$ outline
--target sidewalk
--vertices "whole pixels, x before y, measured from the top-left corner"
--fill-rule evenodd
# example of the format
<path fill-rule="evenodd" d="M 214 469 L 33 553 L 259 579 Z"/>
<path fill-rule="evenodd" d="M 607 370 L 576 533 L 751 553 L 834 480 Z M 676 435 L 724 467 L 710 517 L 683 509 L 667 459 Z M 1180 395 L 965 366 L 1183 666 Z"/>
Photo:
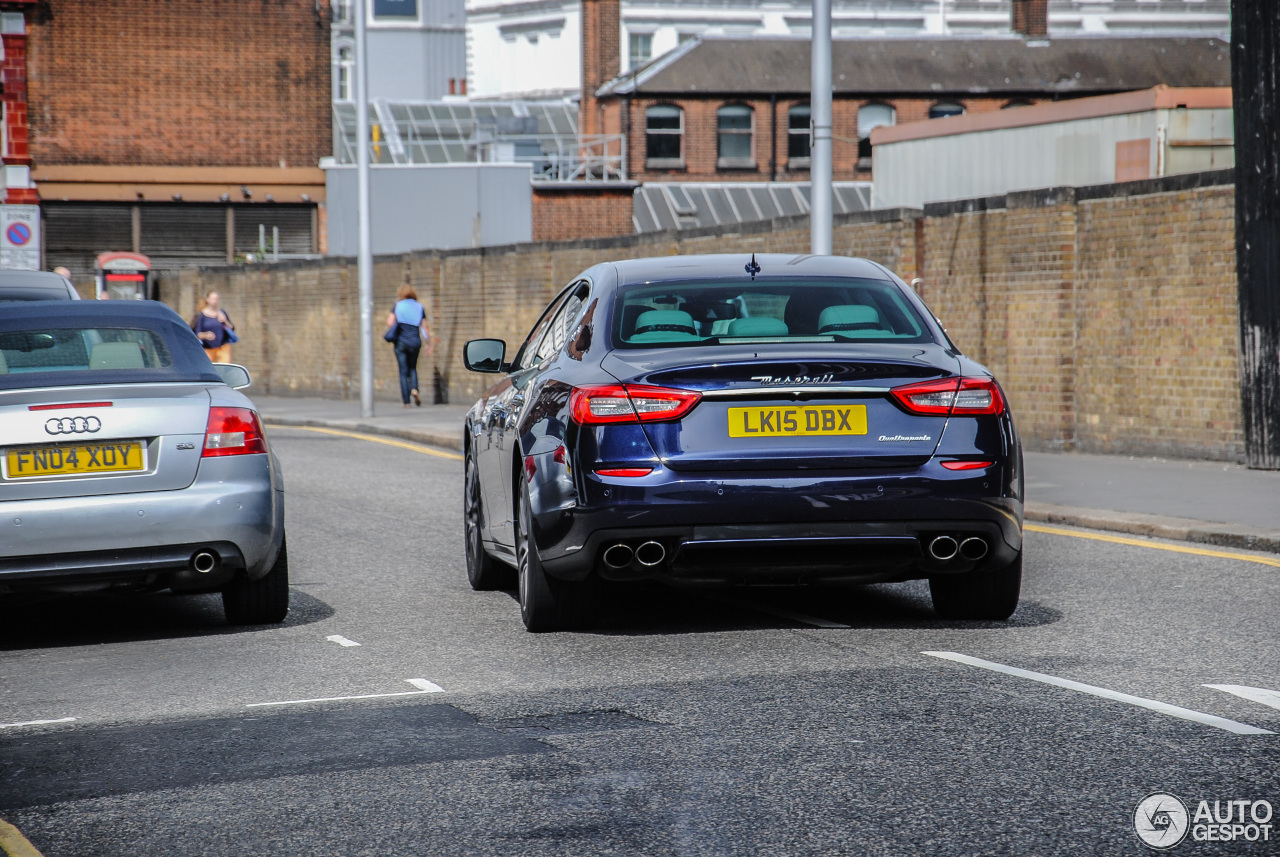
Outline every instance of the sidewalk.
<path fill-rule="evenodd" d="M 1027 521 L 1075 526 L 1230 547 L 1280 553 L 1280 472 L 1253 471 L 1236 464 L 1104 455 L 1027 452 L 1026 460 Z M 377 402 L 373 419 L 361 419 L 358 401 L 264 396 L 252 396 L 266 420 L 275 424 L 325 427 L 394 437 L 461 452 L 462 420 L 471 403 L 404 408 L 395 403 Z"/>

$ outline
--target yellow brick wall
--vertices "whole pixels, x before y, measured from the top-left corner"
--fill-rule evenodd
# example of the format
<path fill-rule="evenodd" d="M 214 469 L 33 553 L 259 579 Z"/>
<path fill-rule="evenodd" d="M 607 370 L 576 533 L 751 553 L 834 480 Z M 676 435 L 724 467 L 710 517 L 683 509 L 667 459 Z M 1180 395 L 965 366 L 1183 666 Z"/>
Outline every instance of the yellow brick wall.
<path fill-rule="evenodd" d="M 865 256 L 886 265 L 908 281 L 920 276 L 919 290 L 960 350 L 989 366 L 1004 385 L 1027 448 L 1239 459 L 1243 452 L 1237 369 L 1238 343 L 1232 187 L 1220 187 L 1076 201 L 1073 193 L 1013 195 L 987 210 L 903 213 L 878 222 L 855 216 L 837 219 L 832 245 L 838 254 Z M 410 282 L 427 308 L 436 350 L 419 362 L 424 396 L 429 399 L 437 376 L 452 402 L 471 402 L 492 379 L 466 372 L 459 359 L 464 341 L 479 337 L 505 338 L 512 354 L 550 298 L 582 270 L 607 259 L 715 252 L 808 252 L 809 222 L 799 219 L 740 227 L 728 233 L 677 233 L 380 257 L 375 264 L 375 393 L 380 400 L 399 400 L 393 350 L 379 338 L 398 285 Z M 249 366 L 262 393 L 354 398 L 359 394 L 357 280 L 351 259 L 187 271 L 161 284 L 162 297 L 189 318 L 199 295 L 217 289 L 241 334 L 233 359 Z"/>

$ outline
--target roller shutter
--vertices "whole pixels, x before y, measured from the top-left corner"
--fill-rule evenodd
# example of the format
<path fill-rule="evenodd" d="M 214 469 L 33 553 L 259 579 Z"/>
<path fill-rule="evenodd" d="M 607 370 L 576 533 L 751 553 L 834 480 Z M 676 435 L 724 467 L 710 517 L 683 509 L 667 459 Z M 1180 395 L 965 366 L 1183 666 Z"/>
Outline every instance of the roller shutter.
<path fill-rule="evenodd" d="M 259 253 L 260 223 L 264 237 L 267 253 L 272 251 L 272 228 L 279 227 L 279 246 L 276 252 L 283 254 L 309 254 L 313 253 L 312 231 L 313 211 L 315 207 L 311 205 L 256 204 L 250 205 L 241 204 L 233 206 L 235 210 L 235 252 L 237 256 Z"/>
<path fill-rule="evenodd" d="M 76 282 L 82 282 L 92 276 L 97 255 L 106 252 L 132 250 L 132 206 L 128 204 L 66 203 L 46 202 L 41 205 L 44 224 L 45 266 L 50 269 L 61 265 L 70 269 Z"/>

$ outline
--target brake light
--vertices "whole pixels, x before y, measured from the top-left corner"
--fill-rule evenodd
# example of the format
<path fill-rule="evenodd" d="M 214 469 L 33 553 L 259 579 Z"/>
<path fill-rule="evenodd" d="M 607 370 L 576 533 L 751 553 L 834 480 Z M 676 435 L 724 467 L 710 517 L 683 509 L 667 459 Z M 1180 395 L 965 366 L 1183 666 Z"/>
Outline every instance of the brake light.
<path fill-rule="evenodd" d="M 263 453 L 267 452 L 266 442 L 258 416 L 252 409 L 232 407 L 211 407 L 206 430 L 202 457 L 209 457 Z"/>
<path fill-rule="evenodd" d="M 957 461 L 953 460 L 940 462 L 943 468 L 954 471 L 962 471 L 982 469 L 992 466 L 995 463 L 991 461 L 977 461 L 965 460 Z"/>
<path fill-rule="evenodd" d="M 620 423 L 669 421 L 680 419 L 701 400 L 701 393 L 685 390 L 639 385 L 606 385 L 589 387 L 574 387 L 570 397 L 570 409 L 573 420 L 583 425 L 594 425 Z"/>
<path fill-rule="evenodd" d="M 928 381 L 897 387 L 890 391 L 895 400 L 908 412 L 926 415 L 996 415 L 1004 412 L 1004 400 L 999 387 L 993 379 L 985 378 L 963 377 Z"/>
<path fill-rule="evenodd" d="M 84 409 L 89 408 L 112 407 L 114 402 L 84 402 L 80 403 L 64 403 L 28 406 L 29 411 L 39 411 L 69 409 Z"/>

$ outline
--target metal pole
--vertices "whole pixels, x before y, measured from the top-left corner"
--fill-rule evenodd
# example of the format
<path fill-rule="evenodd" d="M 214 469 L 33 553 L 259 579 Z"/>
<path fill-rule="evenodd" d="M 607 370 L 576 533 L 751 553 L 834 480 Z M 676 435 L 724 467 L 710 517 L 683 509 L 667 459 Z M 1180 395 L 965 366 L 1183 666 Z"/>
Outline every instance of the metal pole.
<path fill-rule="evenodd" d="M 811 254 L 829 256 L 832 252 L 832 84 L 831 0 L 812 0 L 811 129 L 810 209 L 811 219 Z"/>
<path fill-rule="evenodd" d="M 373 389 L 372 272 L 369 177 L 369 145 L 370 135 L 368 110 L 366 24 L 365 0 L 353 0 L 352 9 L 355 19 L 355 60 L 354 67 L 356 92 L 357 204 L 358 246 L 357 266 L 360 325 L 360 382 L 361 414 L 363 418 L 374 417 Z"/>

